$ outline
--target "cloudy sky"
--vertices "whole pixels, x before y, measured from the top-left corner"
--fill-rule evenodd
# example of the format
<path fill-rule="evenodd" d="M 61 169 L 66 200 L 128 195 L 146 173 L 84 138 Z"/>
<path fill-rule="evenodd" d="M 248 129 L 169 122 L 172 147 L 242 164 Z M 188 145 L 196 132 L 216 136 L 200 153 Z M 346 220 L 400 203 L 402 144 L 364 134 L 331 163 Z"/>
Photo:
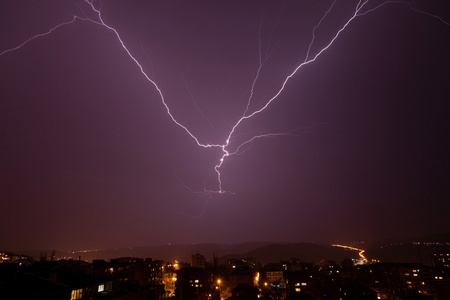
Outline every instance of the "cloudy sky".
<path fill-rule="evenodd" d="M 251 241 L 296 242 L 311 241 L 320 243 L 407 237 L 450 231 L 450 186 L 450 83 L 450 10 L 446 1 L 394 1 L 364 15 L 383 2 L 370 0 L 331 44 L 332 39 L 354 15 L 358 1 L 212 1 L 95 1 L 92 6 L 81 0 L 69 1 L 6 1 L 0 4 L 0 160 L 1 170 L 0 249 L 76 249 L 211 242 L 232 243 Z M 237 154 L 225 157 L 220 169 L 221 186 L 215 169 L 225 152 Z M 331 43 L 316 59 L 294 72 L 299 65 L 313 58 Z M 118 36 L 111 29 L 116 29 L 129 53 L 121 45 Z M 225 145 L 231 130 L 245 116 L 236 128 Z M 205 148 L 197 144 L 226 146 Z"/>

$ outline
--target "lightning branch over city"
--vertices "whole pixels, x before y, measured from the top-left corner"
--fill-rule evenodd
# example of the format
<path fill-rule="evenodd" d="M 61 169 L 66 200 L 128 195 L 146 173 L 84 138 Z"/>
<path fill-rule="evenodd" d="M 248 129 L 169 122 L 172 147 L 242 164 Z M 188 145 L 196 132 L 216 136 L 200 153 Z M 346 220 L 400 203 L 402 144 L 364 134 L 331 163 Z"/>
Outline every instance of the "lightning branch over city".
<path fill-rule="evenodd" d="M 288 84 L 301 69 L 315 62 L 321 56 L 332 47 L 335 42 L 356 18 L 370 14 L 383 7 L 394 4 L 403 5 L 415 12 L 434 18 L 445 25 L 450 25 L 447 21 L 436 15 L 415 8 L 411 3 L 404 1 L 382 1 L 360 0 L 356 1 L 350 14 L 335 31 L 329 40 L 315 51 L 313 49 L 316 45 L 317 31 L 339 1 L 334 0 L 320 18 L 311 32 L 311 36 L 305 57 L 301 63 L 293 66 L 293 70 L 283 79 L 274 94 L 257 107 L 252 109 L 254 107 L 255 89 L 269 57 L 263 55 L 261 36 L 261 26 L 260 24 L 258 51 L 257 56 L 258 64 L 252 80 L 243 112 L 232 124 L 231 128 L 226 132 L 224 141 L 220 143 L 210 143 L 203 141 L 186 125 L 178 120 L 167 103 L 165 94 L 155 79 L 150 76 L 144 69 L 143 65 L 129 49 L 124 41 L 121 34 L 115 27 L 104 20 L 102 13 L 102 5 L 100 1 L 94 1 L 84 0 L 85 3 L 95 18 L 90 17 L 77 5 L 84 15 L 75 15 L 68 21 L 58 24 L 45 32 L 34 35 L 15 47 L 1 51 L 0 56 L 6 55 L 19 50 L 35 40 L 49 35 L 65 26 L 72 25 L 76 22 L 90 22 L 94 25 L 103 27 L 114 35 L 120 47 L 122 47 L 126 55 L 136 66 L 145 79 L 156 91 L 168 117 L 194 141 L 198 147 L 219 149 L 221 153 L 213 167 L 217 177 L 217 185 L 215 189 L 204 189 L 203 193 L 210 197 L 214 194 L 224 194 L 229 193 L 224 187 L 221 169 L 223 165 L 229 157 L 241 154 L 249 149 L 253 142 L 259 139 L 283 136 L 296 136 L 295 131 L 262 133 L 255 135 L 236 145 L 232 143 L 240 126 L 270 108 L 273 102 L 278 100 Z M 183 77 L 189 97 L 194 98 Z M 210 120 L 202 113 L 203 118 Z"/>

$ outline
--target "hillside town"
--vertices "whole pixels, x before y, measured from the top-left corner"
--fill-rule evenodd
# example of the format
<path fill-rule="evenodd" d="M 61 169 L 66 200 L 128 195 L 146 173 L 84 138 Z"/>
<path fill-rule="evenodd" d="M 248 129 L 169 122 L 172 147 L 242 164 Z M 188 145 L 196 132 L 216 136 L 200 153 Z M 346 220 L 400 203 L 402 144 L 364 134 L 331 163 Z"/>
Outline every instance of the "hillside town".
<path fill-rule="evenodd" d="M 147 299 L 207 300 L 266 299 L 276 300 L 311 299 L 450 299 L 450 253 L 434 253 L 432 258 L 433 266 L 428 266 L 412 263 L 395 263 L 369 262 L 364 259 L 345 259 L 340 262 L 324 260 L 316 264 L 304 262 L 299 258 L 291 258 L 287 260 L 262 265 L 252 257 L 233 258 L 221 264 L 216 256 L 209 260 L 199 253 L 192 253 L 190 262 L 174 261 L 170 262 L 149 258 L 124 257 L 113 259 L 88 261 L 58 258 L 53 253 L 48 257 L 42 253 L 39 259 L 0 251 L 0 299 L 64 299 L 71 300 L 94 299 L 134 300 Z"/>

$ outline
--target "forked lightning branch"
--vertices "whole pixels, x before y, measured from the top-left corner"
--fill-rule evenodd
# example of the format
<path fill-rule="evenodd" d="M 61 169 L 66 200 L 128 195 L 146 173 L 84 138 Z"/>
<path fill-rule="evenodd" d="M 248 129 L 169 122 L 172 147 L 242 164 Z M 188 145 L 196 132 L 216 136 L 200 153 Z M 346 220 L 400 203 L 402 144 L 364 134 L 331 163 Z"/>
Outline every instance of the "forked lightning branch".
<path fill-rule="evenodd" d="M 36 34 L 15 47 L 1 51 L 0 56 L 19 50 L 36 39 L 49 35 L 56 31 L 80 21 L 89 22 L 96 26 L 101 26 L 112 33 L 117 40 L 118 46 L 123 48 L 125 57 L 131 60 L 139 70 L 142 75 L 154 88 L 157 92 L 166 114 L 170 119 L 190 136 L 199 147 L 208 148 L 218 148 L 223 152 L 219 156 L 217 162 L 213 167 L 217 175 L 217 185 L 215 189 L 205 191 L 210 194 L 215 193 L 222 194 L 226 193 L 222 183 L 222 175 L 220 170 L 228 157 L 239 154 L 243 148 L 257 139 L 276 136 L 293 135 L 289 132 L 260 134 L 250 138 L 231 149 L 230 145 L 239 126 L 245 122 L 250 122 L 253 117 L 270 108 L 270 105 L 279 98 L 285 88 L 297 73 L 305 66 L 314 62 L 327 51 L 329 51 L 333 44 L 355 19 L 376 11 L 383 6 L 396 4 L 404 6 L 419 14 L 424 14 L 437 20 L 446 25 L 450 24 L 438 16 L 425 11 L 421 11 L 405 1 L 385 1 L 381 2 L 377 1 L 363 0 L 356 1 L 348 18 L 343 23 L 339 28 L 336 28 L 334 33 L 330 39 L 315 53 L 311 53 L 312 46 L 314 45 L 316 37 L 316 31 L 331 12 L 336 4 L 337 0 L 332 3 L 317 22 L 315 27 L 311 29 L 311 36 L 308 49 L 304 59 L 300 64 L 294 66 L 293 71 L 284 78 L 274 94 L 258 109 L 250 110 L 250 104 L 253 100 L 254 88 L 260 77 L 261 70 L 264 63 L 261 57 L 261 39 L 259 45 L 259 64 L 249 90 L 250 95 L 247 100 L 246 107 L 241 116 L 233 125 L 227 134 L 225 139 L 222 144 L 212 144 L 202 141 L 186 126 L 176 119 L 167 103 L 163 92 L 156 82 L 147 74 L 142 65 L 129 49 L 122 39 L 121 34 L 112 25 L 105 22 L 102 15 L 101 2 L 84 0 L 88 7 L 96 15 L 96 19 L 76 15 L 67 21 L 56 25 L 45 32 Z"/>

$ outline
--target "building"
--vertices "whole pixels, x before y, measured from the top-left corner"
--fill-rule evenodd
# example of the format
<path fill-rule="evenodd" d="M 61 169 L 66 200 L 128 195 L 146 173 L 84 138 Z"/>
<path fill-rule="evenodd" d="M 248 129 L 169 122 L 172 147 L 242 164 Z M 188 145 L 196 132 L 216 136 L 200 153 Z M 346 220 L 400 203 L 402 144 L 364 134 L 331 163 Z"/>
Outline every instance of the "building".
<path fill-rule="evenodd" d="M 200 268 L 205 269 L 206 264 L 205 257 L 202 255 L 198 253 L 191 255 L 191 267 L 196 268 Z"/>
<path fill-rule="evenodd" d="M 432 258 L 433 266 L 436 268 L 449 268 L 450 270 L 450 253 L 448 252 L 439 252 L 437 253 L 433 253 Z"/>
<path fill-rule="evenodd" d="M 268 271 L 267 270 L 266 275 L 267 282 L 272 284 L 277 283 L 282 283 L 284 282 L 284 278 L 283 271 Z"/>

